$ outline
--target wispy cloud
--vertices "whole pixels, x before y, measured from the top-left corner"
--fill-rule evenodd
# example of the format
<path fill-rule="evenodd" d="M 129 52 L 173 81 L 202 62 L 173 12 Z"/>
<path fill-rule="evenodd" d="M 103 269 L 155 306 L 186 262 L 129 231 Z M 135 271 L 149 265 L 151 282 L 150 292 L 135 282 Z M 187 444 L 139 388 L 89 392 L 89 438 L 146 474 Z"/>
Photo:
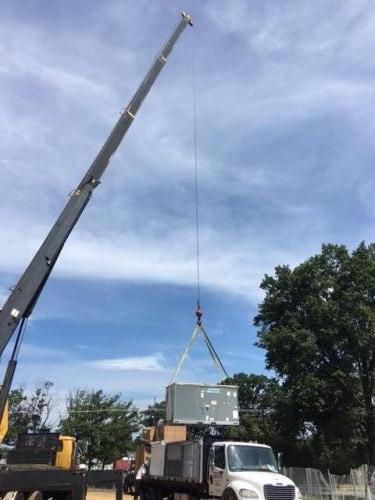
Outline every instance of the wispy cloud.
<path fill-rule="evenodd" d="M 188 230 L 184 231 L 177 230 L 170 233 L 156 243 L 154 238 L 127 236 L 120 236 L 116 234 L 97 235 L 85 232 L 73 235 L 60 258 L 55 270 L 57 276 L 65 278 L 126 280 L 153 283 L 169 283 L 182 285 L 195 286 L 195 275 L 196 259 L 194 251 L 194 233 Z M 219 289 L 235 295 L 244 295 L 255 301 L 261 297 L 259 283 L 265 271 L 271 268 L 275 261 L 292 262 L 296 260 L 295 253 L 289 254 L 281 249 L 270 249 L 266 256 L 263 251 L 264 240 L 253 234 L 252 250 L 246 237 L 233 241 L 230 234 L 226 235 L 218 231 L 204 228 L 201 240 L 201 274 L 203 286 L 214 289 Z M 37 248 L 37 243 L 31 236 L 26 247 L 9 226 L 9 237 L 13 242 L 12 251 L 4 252 L 0 255 L 0 269 L 16 272 L 20 269 L 25 261 L 25 252 L 28 248 L 30 255 L 32 247 Z M 18 246 L 20 251 L 14 251 Z"/>
<path fill-rule="evenodd" d="M 27 362 L 31 360 L 34 361 L 52 360 L 59 361 L 65 360 L 72 359 L 76 358 L 74 352 L 66 350 L 62 350 L 46 346 L 42 346 L 34 344 L 27 342 L 22 344 L 20 352 L 20 359 Z"/>
<path fill-rule="evenodd" d="M 192 107 L 192 51 L 196 65 L 201 254 L 201 284 L 206 293 L 243 303 L 243 315 L 226 328 L 227 317 L 212 330 L 227 351 L 231 366 L 249 366 L 262 360 L 244 356 L 236 345 L 238 329 L 247 343 L 250 313 L 262 297 L 259 285 L 264 273 L 272 273 L 275 266 L 284 262 L 293 266 L 320 249 L 322 241 L 342 242 L 352 247 L 363 238 L 373 239 L 375 210 L 372 198 L 375 119 L 374 8 L 365 0 L 349 3 L 326 0 L 276 1 L 248 0 L 189 2 L 127 2 L 112 0 L 75 13 L 80 2 L 65 2 L 63 10 L 24 8 L 19 16 L 17 3 L 6 1 L 0 29 L 0 131 L 2 148 L 0 163 L 0 291 L 14 284 L 51 227 L 68 196 L 97 153 L 121 111 L 140 82 L 159 47 L 176 20 L 180 8 L 192 7 L 197 26 L 184 34 L 121 147 L 114 156 L 102 182 L 62 252 L 53 275 L 64 281 L 67 290 L 75 279 L 89 286 L 99 280 L 112 290 L 104 310 L 100 300 L 91 304 L 92 318 L 101 325 L 120 301 L 118 283 L 141 285 L 146 298 L 119 315 L 121 322 L 155 300 L 155 287 L 165 284 L 190 290 L 195 288 L 195 227 Z M 120 390 L 124 382 L 115 371 L 136 369 L 137 377 L 128 377 L 129 396 L 143 399 L 160 394 L 169 377 L 165 370 L 171 359 L 157 357 L 163 346 L 122 358 L 122 353 L 96 351 L 81 349 L 73 360 L 63 355 L 64 363 L 48 365 L 49 357 L 58 363 L 50 332 L 59 320 L 60 329 L 68 316 L 79 331 L 87 319 L 78 306 L 68 313 L 62 298 L 48 309 L 47 322 L 36 322 L 33 332 L 47 350 L 44 354 L 25 345 L 23 377 L 42 369 L 32 358 L 41 355 L 44 373 L 55 373 L 58 386 L 67 389 L 76 385 L 103 384 L 104 389 Z M 209 378 L 209 370 L 204 361 L 194 366 Z M 141 343 L 155 342 L 156 335 L 147 331 Z M 224 314 L 218 301 L 212 316 Z M 78 345 L 90 342 L 78 334 L 75 340 Z M 173 296 L 168 308 L 173 312 L 178 302 Z M 159 332 L 166 318 L 157 314 Z M 199 377 L 190 371 L 185 376 Z"/>
<path fill-rule="evenodd" d="M 234 0 L 231 5 L 223 3 L 219 16 L 213 6 L 215 2 L 211 1 L 206 3 L 206 12 L 214 23 L 225 33 L 237 33 L 248 43 L 250 48 L 260 51 L 277 52 L 281 54 L 293 56 L 297 54 L 328 57 L 335 49 L 338 57 L 351 55 L 352 51 L 348 52 L 347 47 L 354 48 L 359 41 L 373 44 L 370 27 L 373 23 L 375 14 L 370 4 L 365 0 L 360 0 L 352 4 L 348 4 L 342 9 L 337 9 L 337 1 L 330 1 L 318 0 L 312 3 L 307 0 L 296 3 L 288 1 L 281 4 L 277 2 L 270 2 L 266 4 L 260 1 L 256 1 L 251 4 L 245 0 Z"/>
<path fill-rule="evenodd" d="M 90 365 L 100 369 L 106 370 L 125 371 L 139 370 L 146 371 L 163 371 L 166 369 L 163 365 L 164 357 L 160 354 L 155 354 L 155 355 L 132 357 L 108 359 L 96 360 L 89 362 Z"/>
<path fill-rule="evenodd" d="M 165 388 L 170 382 L 172 374 L 172 367 L 167 367 L 163 356 L 159 354 L 149 354 L 142 356 L 88 361 L 82 358 L 73 357 L 60 360 L 23 358 L 16 373 L 15 385 L 27 383 L 27 387 L 32 387 L 39 383 L 42 378 L 53 380 L 55 390 L 59 393 L 62 400 L 68 393 L 80 388 L 91 390 L 101 389 L 109 393 L 121 393 L 123 398 L 127 400 L 142 401 L 143 407 L 146 400 L 151 402 L 153 398 L 164 399 L 165 395 Z M 212 365 L 209 359 L 196 359 L 192 362 L 186 363 L 179 380 L 200 381 L 203 375 L 205 381 L 214 383 L 218 381 L 219 375 L 212 369 Z"/>
<path fill-rule="evenodd" d="M 275 4 L 264 9 L 257 2 L 251 8 L 247 2 L 237 1 L 230 8 L 223 3 L 219 16 L 211 3 L 204 8 L 215 37 L 221 32 L 222 44 L 232 32 L 240 36 L 243 64 L 242 73 L 225 71 L 225 60 L 211 72 L 205 71 L 203 64 L 212 49 L 209 45 L 203 46 L 198 98 L 199 152 L 202 225 L 201 230 L 202 282 L 208 287 L 247 296 L 254 302 L 261 297 L 258 287 L 262 276 L 280 262 L 296 263 L 329 237 L 335 223 L 325 211 L 326 220 L 320 214 L 321 187 L 314 184 L 315 157 L 297 156 L 310 139 L 309 121 L 335 115 L 341 120 L 361 121 L 366 113 L 368 127 L 372 120 L 368 103 L 375 100 L 373 81 L 358 74 L 352 75 L 327 62 L 335 55 L 343 33 L 347 36 L 347 50 L 337 56 L 346 59 L 358 49 L 358 44 L 370 43 L 358 29 L 373 16 L 364 18 L 365 4 L 345 8 L 328 23 L 325 2 L 312 5 L 305 1 L 298 9 L 289 4 L 282 9 Z M 12 52 L 4 50 L 3 70 L 22 87 L 19 94 L 11 94 L 12 84 L 4 77 L 4 102 L 5 160 L 5 173 L 2 196 L 10 204 L 0 219 L 9 242 L 0 253 L 0 270 L 17 273 L 23 269 L 45 235 L 66 198 L 60 196 L 73 188 L 102 142 L 116 118 L 115 114 L 126 101 L 126 94 L 136 88 L 141 67 L 133 53 L 114 48 L 112 67 L 108 58 L 111 46 L 90 32 L 90 44 L 83 42 L 77 32 L 69 33 L 77 42 L 77 52 L 69 57 L 62 43 L 46 44 L 47 33 L 13 24 L 4 27 L 12 41 Z M 80 226 L 69 240 L 56 269 L 61 277 L 99 278 L 194 285 L 194 220 L 192 171 L 191 104 L 185 95 L 190 89 L 187 75 L 183 80 L 179 74 L 181 59 L 191 59 L 182 42 L 180 58 L 172 57 L 166 69 L 168 75 L 160 82 L 138 118 L 125 147 L 119 150 Z M 61 114 L 53 123 L 55 100 L 48 98 L 35 109 L 25 101 L 31 76 L 40 86 L 40 97 L 57 92 Z M 88 52 L 92 41 L 98 60 L 106 61 L 107 73 L 97 72 L 87 64 L 77 64 Z M 348 167 L 344 164 L 336 165 L 331 160 L 324 184 L 334 185 Z M 121 72 L 137 73 L 137 78 L 128 78 L 124 89 L 111 75 L 123 54 Z M 275 149 L 275 141 L 285 157 L 266 156 L 258 148 L 263 145 L 264 151 Z M 310 185 L 315 199 L 298 194 L 304 181 Z M 289 137 L 299 136 L 300 146 L 291 153 Z M 22 186 L 22 192 L 38 193 L 38 198 L 19 196 L 17 186 Z M 147 54 L 142 53 L 142 64 L 147 64 Z M 17 107 L 21 104 L 22 110 L 21 124 Z M 11 38 L 16 27 L 20 38 Z M 225 116 L 225 120 L 211 120 L 216 116 Z M 112 14 L 120 5 L 112 3 Z M 21 143 L 24 150 L 15 155 Z M 27 38 L 27 53 L 22 50 Z M 287 132 L 282 149 L 283 131 Z M 81 113 L 75 112 L 77 101 Z M 77 141 L 77 130 L 83 131 Z"/>

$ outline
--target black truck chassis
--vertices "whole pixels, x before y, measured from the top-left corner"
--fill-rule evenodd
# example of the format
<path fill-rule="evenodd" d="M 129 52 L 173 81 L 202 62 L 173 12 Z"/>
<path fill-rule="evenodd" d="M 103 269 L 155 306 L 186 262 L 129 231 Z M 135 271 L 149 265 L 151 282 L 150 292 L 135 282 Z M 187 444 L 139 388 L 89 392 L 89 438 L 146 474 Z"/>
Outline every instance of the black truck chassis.
<path fill-rule="evenodd" d="M 45 499 L 52 497 L 57 500 L 84 500 L 86 492 L 86 480 L 84 471 L 77 471 L 53 469 L 41 470 L 22 470 L 6 469 L 0 471 L 0 493 L 3 497 L 8 491 L 17 491 L 29 495 L 36 491 L 40 491 Z"/>
<path fill-rule="evenodd" d="M 191 497 L 202 498 L 208 496 L 208 487 L 207 483 L 200 483 L 188 481 L 181 481 L 170 479 L 158 479 L 149 478 L 141 480 L 141 487 L 140 496 L 150 500 L 159 500 L 166 497 L 173 498 L 173 494 L 177 492 L 189 494 Z"/>
<path fill-rule="evenodd" d="M 41 492 L 44 499 L 53 498 L 53 500 L 84 500 L 86 496 L 87 487 L 105 482 L 114 484 L 116 491 L 116 500 L 122 500 L 124 477 L 123 471 L 118 471 L 110 470 L 106 471 L 64 470 L 55 468 L 47 469 L 15 469 L 9 468 L 0 470 L 0 497 L 2 497 L 8 492 L 20 492 L 25 495 L 25 499 L 34 492 Z"/>

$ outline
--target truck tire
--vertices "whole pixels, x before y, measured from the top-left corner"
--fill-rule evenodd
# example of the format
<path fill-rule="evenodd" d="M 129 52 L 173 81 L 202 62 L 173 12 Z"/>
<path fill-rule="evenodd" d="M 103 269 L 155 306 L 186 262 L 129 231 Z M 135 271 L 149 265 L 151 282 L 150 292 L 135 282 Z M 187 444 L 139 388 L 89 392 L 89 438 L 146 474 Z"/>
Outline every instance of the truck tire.
<path fill-rule="evenodd" d="M 3 496 L 3 500 L 24 500 L 24 498 L 25 498 L 23 493 L 18 491 L 9 491 Z"/>
<path fill-rule="evenodd" d="M 229 488 L 225 490 L 224 491 L 222 495 L 222 500 L 238 500 L 236 493 L 230 488 Z"/>
<path fill-rule="evenodd" d="M 139 500 L 150 500 L 150 488 L 143 485 L 139 492 Z"/>
<path fill-rule="evenodd" d="M 150 488 L 149 496 L 149 500 L 162 500 L 162 496 L 160 490 L 157 488 Z"/>
<path fill-rule="evenodd" d="M 27 494 L 26 500 L 43 500 L 43 495 L 41 491 L 37 490 L 32 492 L 28 495 Z"/>
<path fill-rule="evenodd" d="M 161 500 L 162 496 L 159 490 L 159 489 L 152 487 L 144 487 L 146 488 L 142 488 L 140 498 L 140 500 Z"/>

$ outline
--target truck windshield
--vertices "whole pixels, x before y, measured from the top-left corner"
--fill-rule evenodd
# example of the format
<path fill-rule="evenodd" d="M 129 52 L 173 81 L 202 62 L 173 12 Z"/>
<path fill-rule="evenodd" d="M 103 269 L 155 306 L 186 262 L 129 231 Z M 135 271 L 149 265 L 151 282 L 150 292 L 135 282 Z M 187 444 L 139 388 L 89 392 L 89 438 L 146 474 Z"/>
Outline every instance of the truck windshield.
<path fill-rule="evenodd" d="M 277 464 L 273 453 L 270 448 L 266 448 L 254 446 L 236 445 L 230 445 L 227 452 L 229 469 L 233 472 L 238 471 L 260 471 L 277 472 Z"/>

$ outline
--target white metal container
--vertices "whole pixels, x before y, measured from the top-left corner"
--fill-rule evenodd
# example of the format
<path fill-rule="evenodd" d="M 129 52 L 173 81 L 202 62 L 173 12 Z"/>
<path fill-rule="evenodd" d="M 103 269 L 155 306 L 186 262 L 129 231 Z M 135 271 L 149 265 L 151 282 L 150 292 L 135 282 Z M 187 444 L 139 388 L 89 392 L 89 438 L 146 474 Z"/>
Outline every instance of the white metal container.
<path fill-rule="evenodd" d="M 203 479 L 203 444 L 199 441 L 185 441 L 183 442 L 166 443 L 164 463 L 164 477 L 169 479 L 201 483 Z"/>
<path fill-rule="evenodd" d="M 165 441 L 159 442 L 152 442 L 151 445 L 150 473 L 150 476 L 155 477 L 163 477 L 164 475 L 165 448 Z"/>

